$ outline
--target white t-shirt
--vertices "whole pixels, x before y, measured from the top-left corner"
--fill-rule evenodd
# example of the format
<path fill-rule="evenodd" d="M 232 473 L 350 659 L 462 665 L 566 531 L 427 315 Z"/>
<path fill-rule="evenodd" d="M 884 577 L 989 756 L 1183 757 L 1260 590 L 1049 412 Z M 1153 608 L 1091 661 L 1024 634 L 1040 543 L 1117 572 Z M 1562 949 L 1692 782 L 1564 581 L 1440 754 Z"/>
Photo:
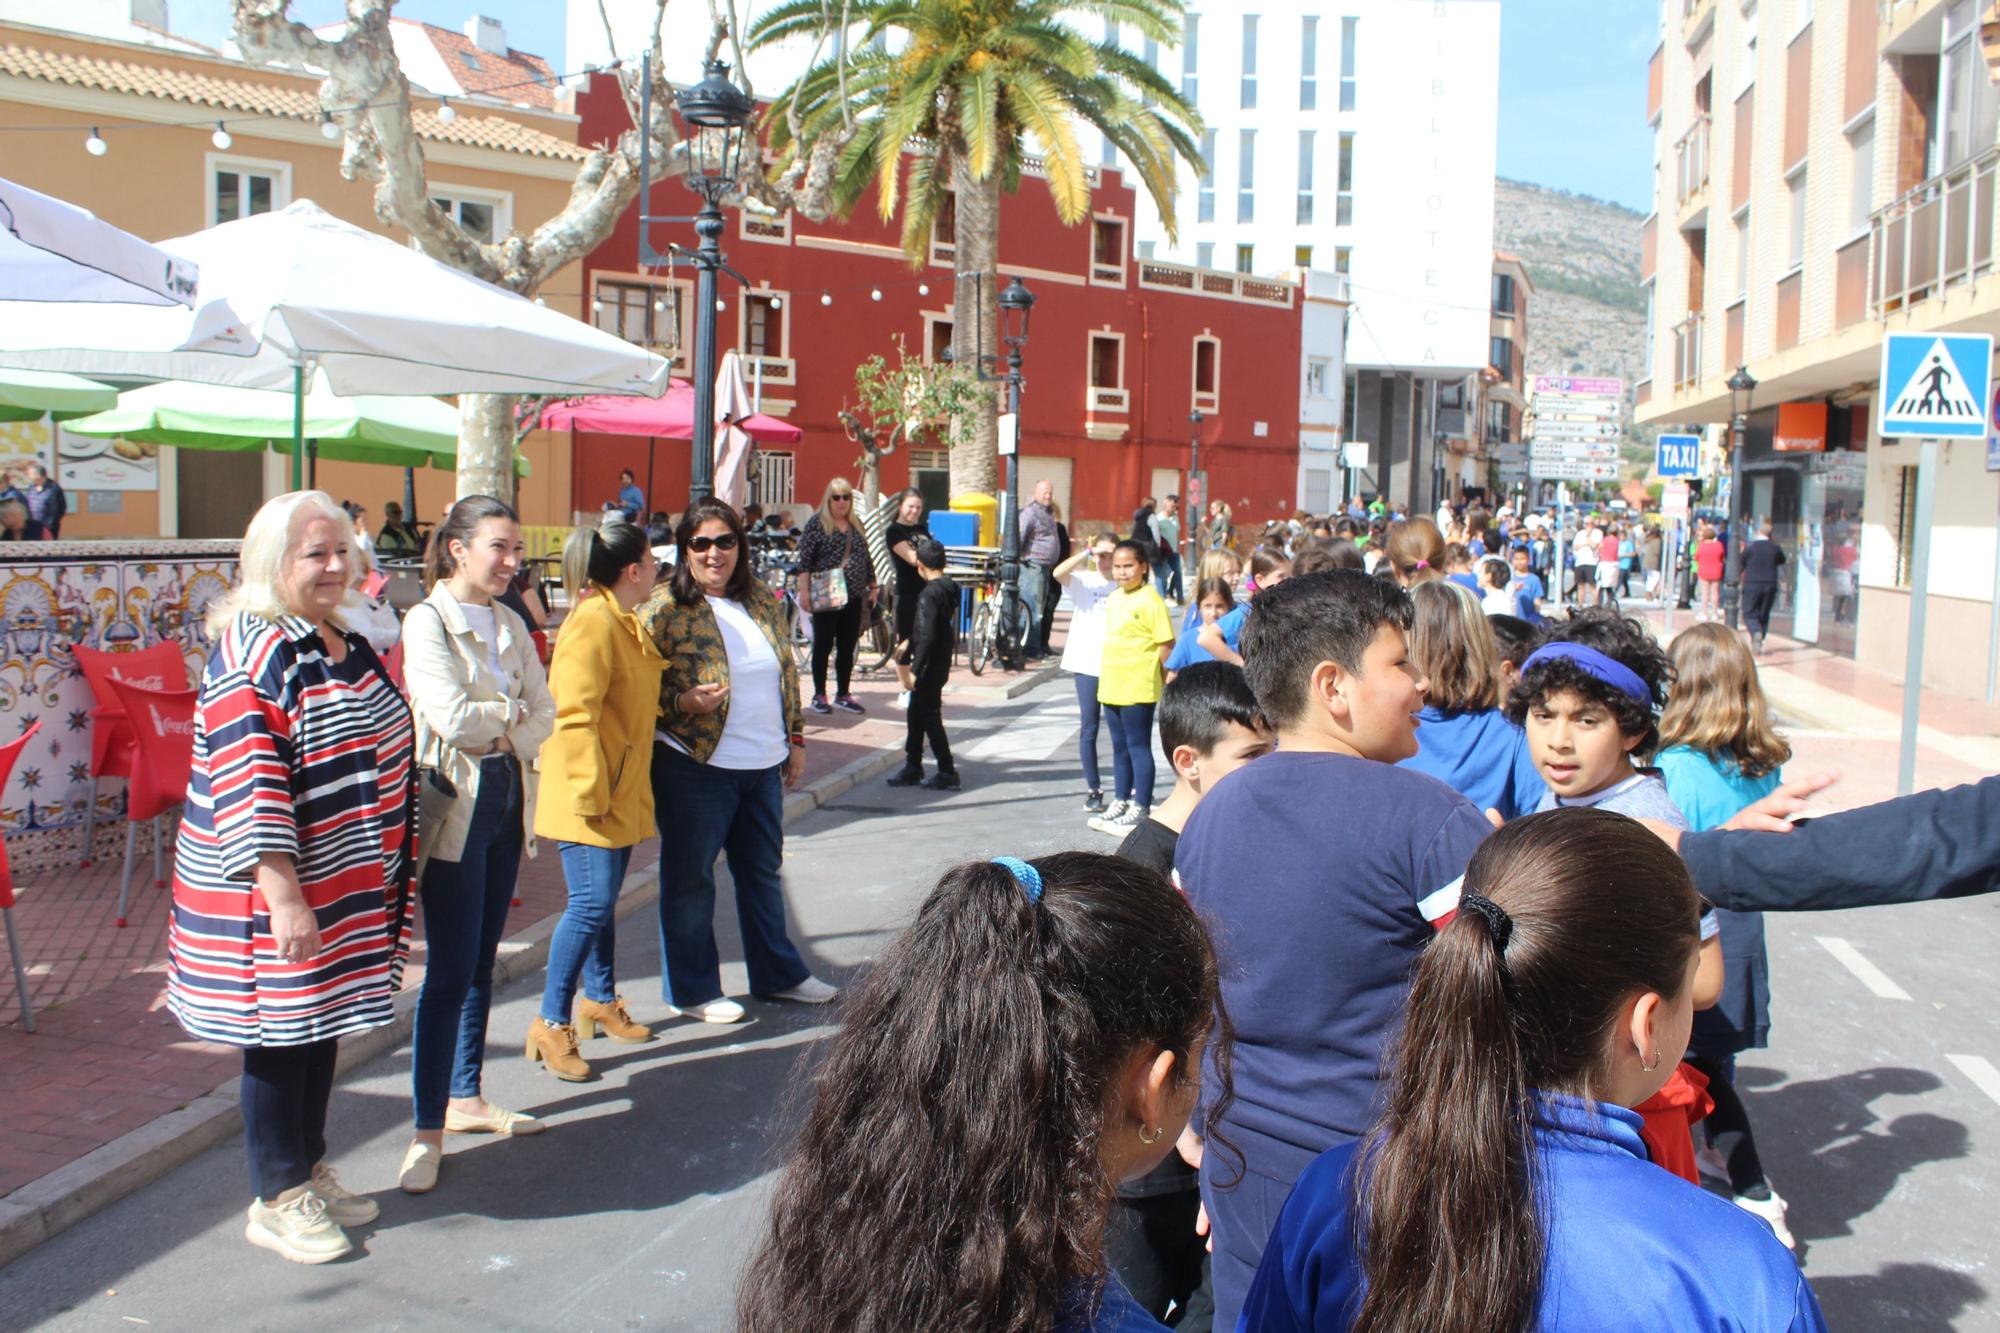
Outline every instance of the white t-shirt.
<path fill-rule="evenodd" d="M 461 603 L 460 607 L 469 627 L 475 635 L 487 648 L 489 664 L 496 675 L 504 684 L 509 679 L 497 645 L 497 619 L 493 604 L 484 605 Z"/>
<path fill-rule="evenodd" d="M 1100 675 L 1104 636 L 1104 606 L 1117 584 L 1093 568 L 1080 567 L 1069 576 L 1067 591 L 1072 604 L 1072 615 L 1060 664 L 1061 669 L 1076 674 L 1094 676 Z"/>
<path fill-rule="evenodd" d="M 780 664 L 763 632 L 739 602 L 709 595 L 708 602 L 715 614 L 725 647 L 729 671 L 729 705 L 723 733 L 708 763 L 717 767 L 736 770 L 768 769 L 789 759 L 789 742 L 783 712 Z"/>

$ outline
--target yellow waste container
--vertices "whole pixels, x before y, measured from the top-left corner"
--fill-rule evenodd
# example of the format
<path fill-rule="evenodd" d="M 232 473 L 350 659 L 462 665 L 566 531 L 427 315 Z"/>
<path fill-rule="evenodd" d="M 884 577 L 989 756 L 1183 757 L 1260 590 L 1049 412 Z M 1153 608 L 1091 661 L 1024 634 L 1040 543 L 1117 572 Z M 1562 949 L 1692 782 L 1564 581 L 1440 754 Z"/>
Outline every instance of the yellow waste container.
<path fill-rule="evenodd" d="M 1000 544 L 997 497 L 982 493 L 971 492 L 951 496 L 951 511 L 977 514 L 979 523 L 978 545 L 997 548 Z"/>

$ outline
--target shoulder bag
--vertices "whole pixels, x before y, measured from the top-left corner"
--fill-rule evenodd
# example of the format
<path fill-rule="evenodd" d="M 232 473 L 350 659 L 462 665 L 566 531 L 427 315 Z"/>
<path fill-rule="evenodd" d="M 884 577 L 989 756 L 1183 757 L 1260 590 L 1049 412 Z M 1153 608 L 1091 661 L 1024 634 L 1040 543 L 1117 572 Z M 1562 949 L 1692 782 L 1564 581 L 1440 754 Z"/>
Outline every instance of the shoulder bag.
<path fill-rule="evenodd" d="M 845 567 L 853 535 L 851 528 L 843 533 L 840 560 L 832 569 L 811 572 L 809 583 L 809 610 L 813 612 L 835 611 L 844 608 L 850 599 Z"/>
<path fill-rule="evenodd" d="M 444 740 L 434 732 L 429 755 L 418 759 L 419 823 L 419 872 L 430 856 L 433 847 L 459 796 L 457 787 L 445 770 Z M 450 636 L 437 609 L 432 605 L 433 615 L 448 643 Z"/>

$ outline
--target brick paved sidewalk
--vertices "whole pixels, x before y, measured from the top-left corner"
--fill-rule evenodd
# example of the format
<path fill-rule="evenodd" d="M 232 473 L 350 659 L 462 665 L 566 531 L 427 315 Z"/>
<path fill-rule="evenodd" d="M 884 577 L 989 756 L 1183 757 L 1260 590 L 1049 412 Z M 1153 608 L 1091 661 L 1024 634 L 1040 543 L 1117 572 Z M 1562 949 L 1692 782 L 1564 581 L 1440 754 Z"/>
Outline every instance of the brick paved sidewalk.
<path fill-rule="evenodd" d="M 211 1092 L 241 1070 L 236 1050 L 189 1039 L 166 1012 L 163 995 L 169 891 L 153 884 L 149 837 L 142 827 L 127 929 L 114 926 L 126 830 L 116 825 L 98 831 L 96 863 L 79 869 L 77 834 L 56 834 L 39 847 L 26 837 L 9 843 L 19 897 L 14 917 L 28 971 L 38 1030 L 27 1034 L 10 974 L 0 965 L 0 1203 L 23 1186 Z M 902 746 L 906 716 L 893 707 L 896 679 L 887 669 L 872 677 L 858 672 L 852 685 L 867 714 L 807 715 L 806 788 L 869 756 Z M 548 848 L 523 864 L 508 935 L 544 935 L 566 899 L 558 857 Z M 960 665 L 947 694 L 946 709 L 999 700 L 1030 678 L 992 668 L 975 678 Z M 421 982 L 424 953 L 420 913 L 407 990 Z M 635 872 L 657 863 L 658 840 L 648 840 L 632 857 Z"/>

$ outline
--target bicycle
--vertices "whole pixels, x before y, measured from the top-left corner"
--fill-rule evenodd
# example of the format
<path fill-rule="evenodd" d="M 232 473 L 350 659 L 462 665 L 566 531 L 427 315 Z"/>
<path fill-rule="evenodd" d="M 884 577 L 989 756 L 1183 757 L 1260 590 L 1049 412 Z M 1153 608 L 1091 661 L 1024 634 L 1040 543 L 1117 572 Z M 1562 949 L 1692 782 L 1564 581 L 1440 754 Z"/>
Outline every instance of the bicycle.
<path fill-rule="evenodd" d="M 986 666 L 997 659 L 1005 670 L 1019 670 L 1024 664 L 1027 622 L 1027 612 L 1016 588 L 1010 590 L 1000 579 L 997 561 L 989 559 L 980 582 L 982 597 L 973 612 L 968 640 L 968 666 L 975 675 L 982 674 Z"/>
<path fill-rule="evenodd" d="M 750 539 L 752 570 L 777 600 L 784 619 L 796 669 L 803 673 L 810 669 L 812 645 L 807 618 L 798 602 L 794 588 L 797 570 L 796 559 L 790 559 L 767 539 L 760 540 L 754 533 Z"/>

